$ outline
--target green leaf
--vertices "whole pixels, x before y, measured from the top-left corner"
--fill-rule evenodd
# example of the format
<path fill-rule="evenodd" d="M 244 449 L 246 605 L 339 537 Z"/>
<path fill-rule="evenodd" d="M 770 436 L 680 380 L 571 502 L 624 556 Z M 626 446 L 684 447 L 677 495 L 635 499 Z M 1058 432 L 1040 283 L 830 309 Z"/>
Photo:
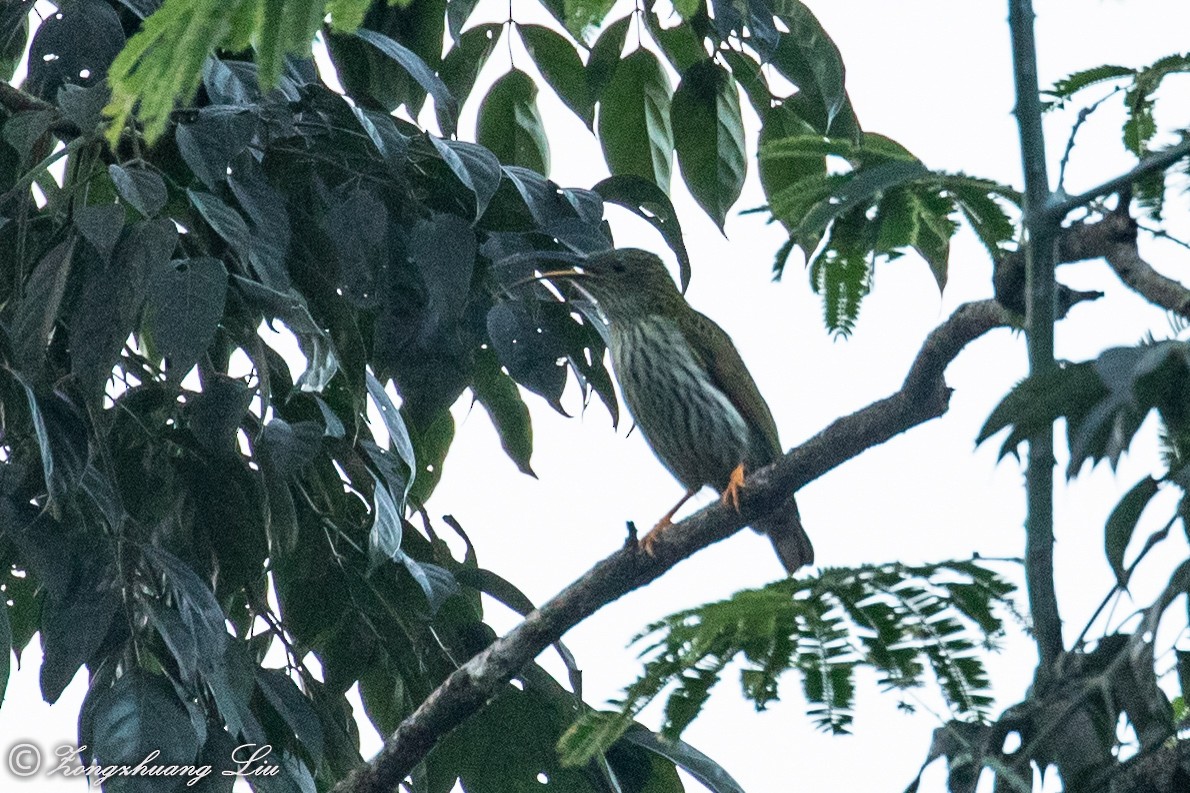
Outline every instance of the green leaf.
<path fill-rule="evenodd" d="M 464 104 L 469 97 L 478 76 L 494 49 L 502 34 L 503 25 L 490 23 L 477 26 L 466 31 L 459 36 L 456 43 L 447 53 L 439 70 L 439 76 L 460 105 Z M 440 110 L 436 105 L 440 127 L 447 128 Z"/>
<path fill-rule="evenodd" d="M 709 757 L 680 739 L 667 739 L 648 730 L 628 730 L 621 740 L 634 744 L 665 758 L 688 772 L 712 793 L 744 793 L 742 788 L 725 769 Z"/>
<path fill-rule="evenodd" d="M 893 160 L 851 172 L 831 194 L 831 200 L 820 203 L 798 222 L 793 217 L 783 217 L 787 221 L 796 224 L 798 234 L 819 234 L 834 220 L 845 213 L 874 199 L 884 191 L 916 180 L 928 174 L 928 170 L 920 162 Z"/>
<path fill-rule="evenodd" d="M 152 340 L 157 354 L 166 360 L 171 378 L 181 378 L 191 369 L 210 344 L 223 314 L 227 293 L 227 272 L 222 262 L 209 256 L 163 262 L 149 269 L 145 309 L 145 328 Z"/>
<path fill-rule="evenodd" d="M 500 438 L 503 449 L 522 473 L 536 477 L 530 464 L 533 447 L 532 427 L 528 409 L 521 397 L 515 381 L 501 370 L 493 350 L 486 349 L 478 351 L 471 387 L 475 398 L 486 410 Z"/>
<path fill-rule="evenodd" d="M 674 140 L 670 117 L 671 89 L 668 78 L 654 55 L 646 49 L 638 49 L 621 61 L 600 97 L 598 124 L 598 133 L 606 161 L 613 175 L 633 174 L 650 181 L 668 194 L 671 177 L 671 162 Z"/>
<path fill-rule="evenodd" d="M 546 27 L 535 25 L 517 25 L 517 29 L 529 53 L 542 75 L 566 106 L 570 109 L 591 129 L 594 124 L 594 101 L 589 93 L 584 65 L 574 46 L 561 35 Z"/>
<path fill-rule="evenodd" d="M 454 438 L 455 427 L 453 418 L 448 410 L 443 409 L 420 426 L 410 425 L 413 446 L 418 463 L 417 478 L 410 489 L 408 498 L 414 505 L 421 506 L 429 498 L 442 476 L 443 464 Z M 402 416 L 408 424 L 408 415 L 402 410 Z"/>
<path fill-rule="evenodd" d="M 10 675 L 12 651 L 16 649 L 19 653 L 20 648 L 14 648 L 13 643 L 12 629 L 9 617 L 9 607 L 7 602 L 0 601 L 0 708 L 2 708 Z"/>
<path fill-rule="evenodd" d="M 299 690 L 292 679 L 282 671 L 277 669 L 256 669 L 256 682 L 265 697 L 289 727 L 293 734 L 309 752 L 312 760 L 317 764 L 321 764 L 324 752 L 324 732 L 317 713 L 311 704 L 310 699 Z"/>
<path fill-rule="evenodd" d="M 607 85 L 611 80 L 620 63 L 628 29 L 633 16 L 629 15 L 618 20 L 605 28 L 591 48 L 586 67 L 589 97 L 592 102 L 598 101 Z"/>
<path fill-rule="evenodd" d="M 1106 81 L 1134 76 L 1136 71 L 1126 67 L 1105 64 L 1074 73 L 1055 82 L 1052 88 L 1041 93 L 1056 97 L 1059 101 L 1059 107 L 1064 100 L 1072 98 L 1074 94 L 1088 87 Z"/>
<path fill-rule="evenodd" d="M 119 678 L 112 687 L 100 695 L 90 715 L 94 737 L 94 756 L 99 765 L 126 765 L 132 768 L 157 752 L 153 762 L 165 766 L 182 766 L 194 763 L 200 745 L 199 736 L 195 733 L 189 714 L 171 684 L 163 677 L 134 666 Z"/>
<path fill-rule="evenodd" d="M 489 149 L 473 143 L 441 139 L 435 136 L 429 136 L 430 141 L 444 161 L 459 180 L 474 194 L 476 205 L 475 219 L 482 217 L 499 186 L 502 178 L 500 162 Z"/>
<path fill-rule="evenodd" d="M 383 34 L 365 28 L 354 31 L 355 36 L 371 44 L 395 62 L 411 76 L 417 84 L 434 98 L 436 111 L 439 115 L 440 123 L 444 120 L 443 133 L 448 136 L 453 134 L 457 125 L 458 103 L 445 84 L 426 64 L 415 52 Z"/>
<path fill-rule="evenodd" d="M 790 31 L 780 37 L 777 49 L 772 58 L 773 66 L 800 89 L 802 95 L 815 110 L 807 120 L 822 134 L 839 133 L 833 129 L 836 118 L 840 116 L 849 103 L 845 87 L 845 71 L 841 56 L 836 46 L 812 12 L 799 0 L 773 0 L 772 9 Z"/>
<path fill-rule="evenodd" d="M 703 0 L 675 0 L 674 5 L 674 10 L 676 10 L 683 21 L 689 22 L 699 11 L 703 5 Z"/>
<path fill-rule="evenodd" d="M 548 176 L 550 164 L 549 144 L 536 103 L 537 88 L 531 77 L 522 71 L 513 69 L 494 83 L 480 106 L 477 121 L 477 142 L 492 151 L 503 164 L 525 167 Z"/>
<path fill-rule="evenodd" d="M 674 144 L 683 176 L 695 199 L 723 231 L 727 213 L 739 197 L 746 173 L 745 135 L 735 81 L 725 69 L 708 59 L 687 69 L 673 96 L 670 112 Z"/>
<path fill-rule="evenodd" d="M 366 14 L 371 4 L 371 0 L 326 0 L 326 11 L 330 14 L 332 29 L 339 33 L 349 33 L 354 31 L 362 25 Z"/>
<path fill-rule="evenodd" d="M 140 167 L 124 168 L 116 164 L 110 164 L 108 168 L 108 172 L 120 196 L 143 216 L 148 217 L 154 216 L 165 206 L 167 194 L 164 182 L 158 174 L 146 168 Z"/>
<path fill-rule="evenodd" d="M 558 742 L 557 749 L 561 764 L 567 767 L 575 767 L 585 765 L 616 742 L 632 724 L 631 717 L 618 712 L 589 711 L 583 715 L 563 733 Z"/>
<path fill-rule="evenodd" d="M 582 39 L 590 29 L 600 26 L 612 8 L 615 4 L 615 0 L 563 0 L 565 28 L 577 39 Z"/>
<path fill-rule="evenodd" d="M 748 56 L 733 50 L 727 50 L 720 53 L 730 68 L 732 76 L 743 89 L 759 118 L 765 120 L 773 106 L 774 99 L 760 64 Z"/>
<path fill-rule="evenodd" d="M 1124 558 L 1127 547 L 1132 538 L 1143 510 L 1159 489 L 1158 481 L 1147 475 L 1128 491 L 1112 511 L 1105 525 L 1105 554 L 1120 586 L 1125 586 L 1127 582 L 1127 572 L 1124 566 Z"/>
<path fill-rule="evenodd" d="M 691 266 L 678 216 L 668 196 L 652 182 L 634 175 L 610 176 L 596 184 L 593 189 L 605 202 L 617 204 L 626 208 L 646 220 L 658 230 L 678 259 L 682 292 L 688 287 L 691 276 Z"/>
<path fill-rule="evenodd" d="M 257 65 L 262 83 L 269 86 L 275 85 L 283 71 L 285 55 L 293 54 L 308 57 L 311 50 L 311 40 L 319 28 L 326 11 L 326 0 L 259 0 L 256 7 L 255 34 L 254 41 Z"/>

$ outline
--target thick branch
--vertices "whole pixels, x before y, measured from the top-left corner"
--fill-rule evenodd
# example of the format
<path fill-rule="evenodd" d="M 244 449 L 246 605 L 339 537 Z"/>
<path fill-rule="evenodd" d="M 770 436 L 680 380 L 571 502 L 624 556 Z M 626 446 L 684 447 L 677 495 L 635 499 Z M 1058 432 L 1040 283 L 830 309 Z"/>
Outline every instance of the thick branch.
<path fill-rule="evenodd" d="M 669 529 L 656 542 L 653 558 L 631 545 L 607 557 L 510 631 L 453 673 L 387 739 L 381 753 L 336 786 L 335 793 L 392 793 L 443 737 L 484 706 L 528 663 L 575 625 L 605 605 L 659 577 L 671 567 L 700 550 L 735 533 L 759 516 L 783 503 L 793 491 L 874 446 L 946 412 L 950 393 L 943 380 L 944 369 L 968 343 L 1009 322 L 1009 315 L 993 300 L 964 304 L 928 336 L 898 392 L 830 425 L 817 435 L 789 452 L 781 461 L 750 476 L 739 512 L 718 503 L 703 509 Z"/>
<path fill-rule="evenodd" d="M 1190 317 L 1190 290 L 1182 284 L 1159 273 L 1141 257 L 1137 243 L 1137 224 L 1128 212 L 1129 202 L 1122 196 L 1119 207 L 1102 222 L 1113 226 L 1113 231 L 1102 255 L 1124 283 L 1152 303 L 1184 317 Z"/>

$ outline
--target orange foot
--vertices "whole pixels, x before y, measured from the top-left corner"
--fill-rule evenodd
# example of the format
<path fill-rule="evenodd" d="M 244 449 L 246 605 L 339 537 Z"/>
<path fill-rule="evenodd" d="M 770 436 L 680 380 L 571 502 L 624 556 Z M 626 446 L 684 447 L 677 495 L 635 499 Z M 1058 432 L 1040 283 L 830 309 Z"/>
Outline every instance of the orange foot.
<path fill-rule="evenodd" d="M 727 486 L 722 493 L 721 500 L 722 504 L 730 504 L 738 513 L 740 505 L 740 497 L 739 493 L 744 487 L 744 465 L 741 463 L 731 472 Z"/>
<path fill-rule="evenodd" d="M 667 515 L 660 520 L 656 525 L 639 540 L 639 546 L 649 558 L 655 556 L 654 546 L 659 537 L 666 529 L 672 525 L 671 517 Z"/>

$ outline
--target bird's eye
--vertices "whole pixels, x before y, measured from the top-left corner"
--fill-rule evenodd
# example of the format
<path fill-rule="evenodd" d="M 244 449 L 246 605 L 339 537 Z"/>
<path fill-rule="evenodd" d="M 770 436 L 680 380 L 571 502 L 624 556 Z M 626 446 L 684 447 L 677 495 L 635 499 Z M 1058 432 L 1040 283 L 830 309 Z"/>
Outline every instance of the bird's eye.
<path fill-rule="evenodd" d="M 622 274 L 627 270 L 624 264 L 620 262 L 615 262 L 613 265 L 613 271 L 618 274 Z"/>

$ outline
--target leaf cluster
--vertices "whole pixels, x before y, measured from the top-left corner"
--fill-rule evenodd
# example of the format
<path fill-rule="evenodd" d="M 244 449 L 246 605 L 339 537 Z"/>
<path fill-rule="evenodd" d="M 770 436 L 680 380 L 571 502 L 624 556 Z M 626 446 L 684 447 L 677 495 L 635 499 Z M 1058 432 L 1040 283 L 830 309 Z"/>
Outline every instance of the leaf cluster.
<path fill-rule="evenodd" d="M 550 261 L 611 247 L 601 195 L 654 218 L 671 240 L 681 240 L 668 198 L 628 178 L 615 178 L 593 190 L 564 188 L 475 144 L 444 139 L 325 89 L 309 61 L 285 57 L 270 88 L 259 46 L 254 58 L 204 56 L 192 105 L 170 111 L 154 144 L 134 130 L 109 149 L 102 113 L 112 97 L 103 76 L 115 51 L 55 50 L 59 76 L 34 68 L 28 108 L 0 110 L 0 568 L 7 607 L 0 609 L 0 638 L 19 655 L 37 633 L 43 638 L 42 694 L 53 703 L 84 665 L 90 676 L 78 736 L 90 763 L 136 762 L 168 743 L 162 762 L 228 767 L 235 745 L 270 744 L 283 774 L 275 789 L 327 789 L 363 761 L 348 691 L 357 686 L 368 719 L 386 735 L 462 662 L 492 642 L 480 593 L 524 607 L 524 595 L 479 564 L 474 548 L 456 523 L 410 522 L 435 488 L 455 431 L 449 408 L 466 392 L 488 412 L 513 463 L 531 473 L 532 433 L 523 394 L 532 391 L 560 411 L 568 378 L 618 414 L 599 326 L 541 285 L 520 283 Z M 582 704 L 580 695 L 531 666 L 489 712 L 437 749 L 410 783 L 419 791 L 538 789 L 542 773 L 559 790 L 680 790 L 673 757 L 658 749 L 625 742 L 582 770 L 559 768 L 552 747 Z M 64 6 L 58 23 L 79 29 L 114 20 L 134 37 L 151 3 L 115 5 L 97 0 Z M 408 70 L 395 42 L 372 31 L 354 39 Z M 458 560 L 439 532 L 457 530 L 469 550 Z M 34 44 L 57 48 L 54 25 L 40 28 Z M 292 337 L 302 356 L 291 355 L 277 335 Z M 64 166 L 61 184 L 48 173 L 54 163 Z"/>
<path fill-rule="evenodd" d="M 612 713 L 589 713 L 566 733 L 559 747 L 565 762 L 584 763 L 628 730 L 634 715 L 668 689 L 663 736 L 677 737 L 699 713 L 722 674 L 733 663 L 739 663 L 742 694 L 760 710 L 779 698 L 779 678 L 791 671 L 799 672 L 810 716 L 823 730 L 846 733 L 855 707 L 856 673 L 861 666 L 872 669 L 884 689 L 902 691 L 922 686 L 931 673 L 953 714 L 966 719 L 985 720 L 992 702 L 981 651 L 993 647 L 1004 626 L 997 609 L 1011 609 L 1012 585 L 988 568 L 969 560 L 914 566 L 891 564 L 850 569 L 830 568 L 808 578 L 784 580 L 670 616 L 648 627 L 636 640 L 646 642 L 644 670 Z"/>

